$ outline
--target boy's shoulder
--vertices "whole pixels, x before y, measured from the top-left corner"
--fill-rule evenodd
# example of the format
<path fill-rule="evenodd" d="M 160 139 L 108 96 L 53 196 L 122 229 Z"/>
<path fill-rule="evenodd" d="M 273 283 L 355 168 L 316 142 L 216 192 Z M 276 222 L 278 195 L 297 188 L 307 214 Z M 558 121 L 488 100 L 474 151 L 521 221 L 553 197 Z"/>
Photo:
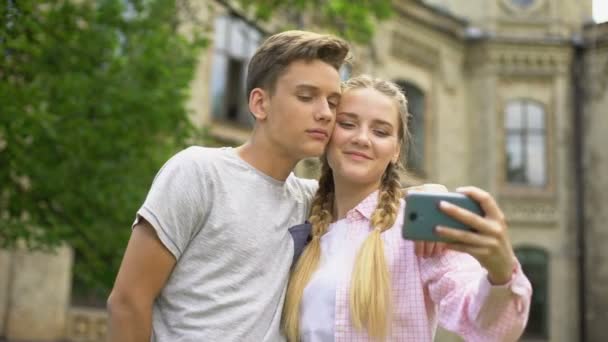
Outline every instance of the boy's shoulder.
<path fill-rule="evenodd" d="M 174 158 L 177 157 L 183 160 L 192 160 L 199 161 L 203 157 L 213 158 L 220 156 L 225 155 L 233 148 L 227 147 L 208 147 L 192 145 L 178 152 L 174 156 Z"/>
<path fill-rule="evenodd" d="M 190 146 L 178 152 L 170 158 L 169 162 L 178 164 L 182 166 L 197 166 L 214 165 L 218 159 L 229 157 L 232 148 L 228 147 L 223 147 L 215 148 L 217 147 Z"/>
<path fill-rule="evenodd" d="M 312 199 L 318 188 L 318 181 L 314 179 L 303 178 L 299 177 L 293 173 L 288 177 L 288 182 L 290 182 L 291 187 L 296 189 L 297 192 L 303 195 L 305 200 L 308 202 L 312 201 Z"/>

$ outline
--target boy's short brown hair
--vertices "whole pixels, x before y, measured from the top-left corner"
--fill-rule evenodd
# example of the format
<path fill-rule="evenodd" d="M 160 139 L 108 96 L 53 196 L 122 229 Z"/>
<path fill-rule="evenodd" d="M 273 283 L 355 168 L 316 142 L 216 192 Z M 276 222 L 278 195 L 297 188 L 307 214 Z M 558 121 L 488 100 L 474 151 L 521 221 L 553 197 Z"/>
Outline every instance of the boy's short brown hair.
<path fill-rule="evenodd" d="M 330 65 L 339 70 L 349 52 L 349 47 L 345 40 L 331 35 L 321 34 L 305 31 L 291 30 L 272 35 L 263 42 L 249 62 L 246 86 L 247 98 L 253 89 L 258 88 L 266 89 L 272 94 L 275 89 L 276 81 L 291 62 L 298 60 L 305 60 L 310 61 L 318 59 Z"/>

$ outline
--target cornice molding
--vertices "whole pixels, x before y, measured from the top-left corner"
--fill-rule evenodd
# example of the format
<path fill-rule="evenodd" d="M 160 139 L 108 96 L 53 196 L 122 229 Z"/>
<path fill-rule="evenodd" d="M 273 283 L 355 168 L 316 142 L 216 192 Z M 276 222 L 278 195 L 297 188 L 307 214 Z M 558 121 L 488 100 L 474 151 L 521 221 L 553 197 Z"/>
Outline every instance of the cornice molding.
<path fill-rule="evenodd" d="M 558 212 L 554 204 L 537 202 L 531 203 L 529 201 L 509 200 L 501 200 L 501 206 L 508 220 L 509 224 L 525 224 L 548 225 L 554 226 L 559 221 Z"/>
<path fill-rule="evenodd" d="M 541 10 L 547 10 L 547 0 L 535 0 L 530 6 L 526 7 L 522 7 L 515 4 L 510 0 L 502 0 L 500 2 L 502 13 L 511 16 L 521 17 L 524 16 L 529 16 L 534 14 L 538 14 Z"/>
<path fill-rule="evenodd" d="M 469 54 L 467 63 L 470 68 L 481 66 L 489 66 L 494 68 L 498 74 L 502 74 L 512 76 L 552 76 L 558 74 L 568 73 L 569 71 L 572 58 L 572 48 L 533 46 L 497 46 L 485 45 L 487 46 L 473 48 Z"/>
<path fill-rule="evenodd" d="M 398 59 L 402 60 L 433 70 L 438 68 L 440 64 L 440 53 L 438 49 L 429 44 L 417 40 L 411 36 L 399 31 L 392 31 L 391 38 L 390 55 Z"/>
<path fill-rule="evenodd" d="M 393 0 L 393 6 L 398 16 L 409 19 L 423 26 L 430 28 L 431 30 L 443 33 L 453 38 L 464 39 L 466 35 L 466 30 L 468 25 L 468 21 L 462 18 L 457 17 L 450 13 L 434 6 L 430 6 L 419 0 Z"/>

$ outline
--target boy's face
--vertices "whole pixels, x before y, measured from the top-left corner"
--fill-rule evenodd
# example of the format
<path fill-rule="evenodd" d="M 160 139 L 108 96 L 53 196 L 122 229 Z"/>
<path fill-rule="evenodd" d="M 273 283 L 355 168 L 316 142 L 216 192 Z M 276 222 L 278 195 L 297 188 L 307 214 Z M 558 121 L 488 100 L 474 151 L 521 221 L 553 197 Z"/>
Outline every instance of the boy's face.
<path fill-rule="evenodd" d="M 264 110 L 266 118 L 263 122 L 267 134 L 273 146 L 277 148 L 284 158 L 298 160 L 309 157 L 320 156 L 323 152 L 334 127 L 336 111 L 340 98 L 340 78 L 338 72 L 330 65 L 319 60 L 309 61 L 293 61 L 276 81 L 274 94 L 266 96 Z"/>

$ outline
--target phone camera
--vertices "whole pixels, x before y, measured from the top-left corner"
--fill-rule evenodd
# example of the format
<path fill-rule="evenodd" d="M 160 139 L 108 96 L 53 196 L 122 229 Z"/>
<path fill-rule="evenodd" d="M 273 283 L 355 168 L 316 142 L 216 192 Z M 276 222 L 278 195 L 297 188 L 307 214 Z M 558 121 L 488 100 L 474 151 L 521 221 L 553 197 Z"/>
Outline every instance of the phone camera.
<path fill-rule="evenodd" d="M 413 212 L 409 214 L 409 217 L 410 221 L 415 221 L 417 218 L 417 213 Z"/>

